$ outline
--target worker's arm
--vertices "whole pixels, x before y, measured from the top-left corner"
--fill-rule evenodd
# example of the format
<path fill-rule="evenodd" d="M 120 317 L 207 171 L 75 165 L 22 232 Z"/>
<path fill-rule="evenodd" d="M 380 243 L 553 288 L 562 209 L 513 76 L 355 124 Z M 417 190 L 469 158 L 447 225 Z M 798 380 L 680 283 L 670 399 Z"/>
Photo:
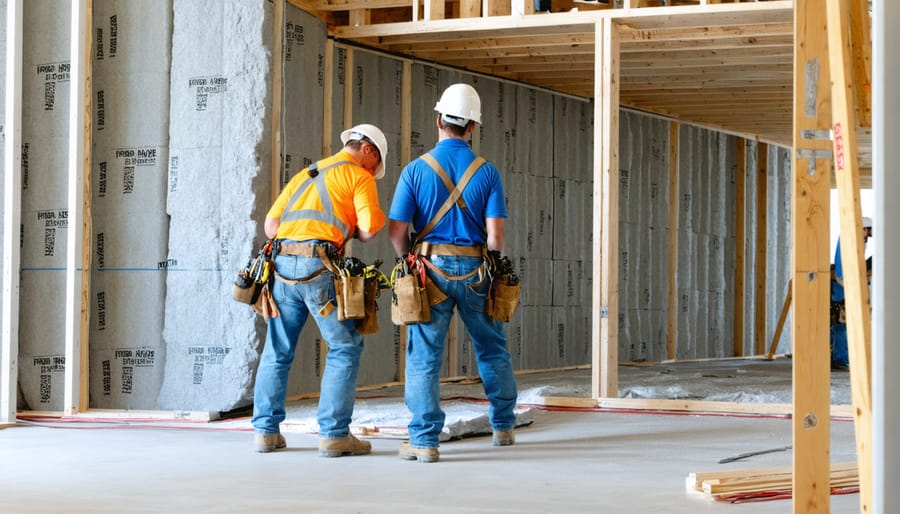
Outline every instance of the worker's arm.
<path fill-rule="evenodd" d="M 486 223 L 487 239 L 486 243 L 488 251 L 496 251 L 502 253 L 503 251 L 505 240 L 505 218 L 486 218 Z"/>
<path fill-rule="evenodd" d="M 277 232 L 278 228 L 280 225 L 280 218 L 275 218 L 267 217 L 265 221 L 264 228 L 267 237 L 271 239 L 276 237 Z"/>
<path fill-rule="evenodd" d="M 409 246 L 408 223 L 391 219 L 389 222 L 389 237 L 397 255 L 404 258 L 409 252 Z"/>
<path fill-rule="evenodd" d="M 371 233 L 357 228 L 357 229 L 354 235 L 359 240 L 364 243 L 371 241 L 375 237 L 376 233 Z"/>

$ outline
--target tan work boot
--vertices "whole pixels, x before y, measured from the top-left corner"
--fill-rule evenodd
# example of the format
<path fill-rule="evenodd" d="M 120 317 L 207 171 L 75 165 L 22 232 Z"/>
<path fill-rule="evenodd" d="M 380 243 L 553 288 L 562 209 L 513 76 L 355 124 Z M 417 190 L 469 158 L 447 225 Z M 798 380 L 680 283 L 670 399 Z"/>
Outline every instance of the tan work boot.
<path fill-rule="evenodd" d="M 400 458 L 406 460 L 416 460 L 419 462 L 431 463 L 439 461 L 439 452 L 437 448 L 420 448 L 414 447 L 408 442 L 404 442 L 400 445 L 398 453 Z"/>
<path fill-rule="evenodd" d="M 255 436 L 255 443 L 256 451 L 263 453 L 270 452 L 278 449 L 282 449 L 286 447 L 286 440 L 280 433 L 270 434 L 263 434 L 257 433 Z"/>
<path fill-rule="evenodd" d="M 493 434 L 492 442 L 493 446 L 506 446 L 513 445 L 515 442 L 514 430 L 512 429 L 500 431 L 494 429 Z"/>
<path fill-rule="evenodd" d="M 348 455 L 365 455 L 371 453 L 371 443 L 367 441 L 361 441 L 351 434 L 344 438 L 319 438 L 319 455 L 322 457 L 338 457 Z"/>

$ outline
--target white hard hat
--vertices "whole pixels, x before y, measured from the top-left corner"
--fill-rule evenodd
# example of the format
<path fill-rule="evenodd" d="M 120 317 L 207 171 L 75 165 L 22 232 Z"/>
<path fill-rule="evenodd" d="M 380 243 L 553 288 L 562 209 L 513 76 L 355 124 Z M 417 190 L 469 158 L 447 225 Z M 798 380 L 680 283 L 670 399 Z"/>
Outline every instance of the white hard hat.
<path fill-rule="evenodd" d="M 348 141 L 355 140 L 362 140 L 364 137 L 371 141 L 378 149 L 381 159 L 379 164 L 374 174 L 375 180 L 383 178 L 385 171 L 385 163 L 388 152 L 388 147 L 386 138 L 383 132 L 376 126 L 369 124 L 360 124 L 343 131 L 340 136 L 342 143 L 346 145 Z"/>
<path fill-rule="evenodd" d="M 476 90 L 470 85 L 462 83 L 450 85 L 444 92 L 435 106 L 434 110 L 444 115 L 460 119 L 456 121 L 452 118 L 444 120 L 460 126 L 466 126 L 470 120 L 480 124 L 481 122 L 481 103 L 480 98 Z"/>
<path fill-rule="evenodd" d="M 868 217 L 862 217 L 862 227 L 865 228 L 872 228 L 872 219 Z"/>

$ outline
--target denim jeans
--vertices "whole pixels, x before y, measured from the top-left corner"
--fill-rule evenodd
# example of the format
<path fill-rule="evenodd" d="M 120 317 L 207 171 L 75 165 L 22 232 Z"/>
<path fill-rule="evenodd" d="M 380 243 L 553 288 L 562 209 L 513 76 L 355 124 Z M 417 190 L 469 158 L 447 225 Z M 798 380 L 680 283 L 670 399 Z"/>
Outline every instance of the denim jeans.
<path fill-rule="evenodd" d="M 514 427 L 517 390 L 511 358 L 506 346 L 506 336 L 503 323 L 490 318 L 486 313 L 487 280 L 477 274 L 467 279 L 455 281 L 446 279 L 429 269 L 428 273 L 433 282 L 449 297 L 442 302 L 431 307 L 431 322 L 409 325 L 406 359 L 405 388 L 405 401 L 413 417 L 408 425 L 410 445 L 420 448 L 437 448 L 446 417 L 440 406 L 439 383 L 444 344 L 455 306 L 473 343 L 479 373 L 485 393 L 490 403 L 489 418 L 493 430 L 507 430 Z M 478 268 L 484 260 L 480 257 L 432 256 L 428 259 L 448 276 L 462 276 Z"/>
<path fill-rule="evenodd" d="M 834 363 L 849 366 L 849 358 L 847 332 L 845 323 L 836 323 L 831 325 L 830 330 L 831 361 Z"/>
<path fill-rule="evenodd" d="M 254 394 L 254 412 L 252 423 L 256 433 L 265 434 L 279 433 L 279 424 L 285 419 L 285 398 L 289 371 L 294 357 L 297 339 L 310 313 L 329 348 L 322 380 L 318 410 L 319 436 L 323 438 L 342 438 L 348 436 L 355 398 L 355 391 L 360 359 L 363 349 L 363 339 L 356 329 L 354 320 L 338 321 L 336 308 L 324 318 L 319 311 L 329 302 L 335 303 L 335 293 L 332 273 L 325 271 L 308 283 L 292 285 L 274 279 L 272 294 L 280 312 L 279 316 L 268 320 L 267 339 L 257 371 Z M 280 275 L 290 280 L 307 277 L 322 267 L 322 259 L 283 255 L 278 255 L 275 260 L 275 267 Z"/>

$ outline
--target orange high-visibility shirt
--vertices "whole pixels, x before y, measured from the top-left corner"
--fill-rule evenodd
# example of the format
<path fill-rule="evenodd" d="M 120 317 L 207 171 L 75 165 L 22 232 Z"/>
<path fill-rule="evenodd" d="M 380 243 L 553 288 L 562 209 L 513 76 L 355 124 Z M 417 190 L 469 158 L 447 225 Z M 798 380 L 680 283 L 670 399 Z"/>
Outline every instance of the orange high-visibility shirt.
<path fill-rule="evenodd" d="M 275 238 L 299 241 L 316 239 L 331 242 L 341 248 L 356 227 L 365 232 L 376 233 L 385 225 L 386 217 L 379 204 L 375 180 L 372 174 L 357 163 L 349 153 L 342 151 L 318 162 L 320 177 L 324 176 L 324 187 L 329 198 L 323 203 L 316 182 L 310 184 L 309 168 L 305 169 L 293 177 L 284 188 L 269 211 L 266 217 L 281 219 Z M 332 212 L 327 212 L 326 205 L 330 203 Z"/>

